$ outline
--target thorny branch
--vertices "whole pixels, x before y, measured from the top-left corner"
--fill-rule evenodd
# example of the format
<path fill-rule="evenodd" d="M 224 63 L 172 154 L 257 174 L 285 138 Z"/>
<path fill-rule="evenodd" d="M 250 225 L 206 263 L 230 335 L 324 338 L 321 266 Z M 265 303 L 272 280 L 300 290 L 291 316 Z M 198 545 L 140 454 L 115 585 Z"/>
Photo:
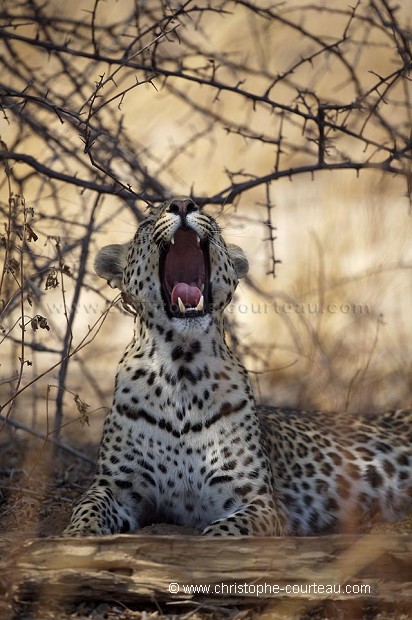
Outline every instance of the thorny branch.
<path fill-rule="evenodd" d="M 27 153 L 10 153 L 9 158 L 24 162 L 50 177 L 97 191 L 100 184 L 102 193 L 119 193 L 124 197 L 129 190 L 132 197 L 150 201 L 162 200 L 171 185 L 170 180 L 159 188 L 155 172 L 149 174 L 149 166 L 139 165 L 137 155 L 129 154 L 130 177 L 137 180 L 139 187 L 133 191 L 131 182 L 122 183 L 118 175 L 109 171 L 102 163 L 103 149 L 95 143 L 102 136 L 107 137 L 121 162 L 125 157 L 123 144 L 115 145 L 118 140 L 113 129 L 106 129 L 100 113 L 105 111 L 114 122 L 118 107 L 110 105 L 116 101 L 123 101 L 128 92 L 147 83 L 155 85 L 164 77 L 166 88 L 169 83 L 208 87 L 219 98 L 224 93 L 232 93 L 238 98 L 238 105 L 262 106 L 275 113 L 272 125 L 274 133 L 280 123 L 275 114 L 282 112 L 285 117 L 285 125 L 296 124 L 303 129 L 303 147 L 308 141 L 317 143 L 318 168 L 323 168 L 324 164 L 344 163 L 347 168 L 361 169 L 369 164 L 366 159 L 340 161 L 336 156 L 339 140 L 348 137 L 368 150 L 373 147 L 373 163 L 386 171 L 407 175 L 407 163 L 410 158 L 410 137 L 405 124 L 392 122 L 382 110 L 388 92 L 398 83 L 408 81 L 411 67 L 410 34 L 396 21 L 396 14 L 385 2 L 372 4 L 361 12 L 360 2 L 348 11 L 341 38 L 331 44 L 302 25 L 301 21 L 288 18 L 283 7 L 266 9 L 252 3 L 238 0 L 233 3 L 237 10 L 242 7 L 262 20 L 277 23 L 298 33 L 317 48 L 313 53 L 292 64 L 288 70 L 274 76 L 265 68 L 257 69 L 244 63 L 237 66 L 217 52 L 215 58 L 201 45 L 189 40 L 186 51 L 181 47 L 189 36 L 180 26 L 182 17 L 193 19 L 193 14 L 198 12 L 199 30 L 212 8 L 208 5 L 178 11 L 174 17 L 179 24 L 164 30 L 165 14 L 156 18 L 156 11 L 151 6 L 147 14 L 153 22 L 145 35 L 136 34 L 131 45 L 123 52 L 120 23 L 110 31 L 111 45 L 97 45 L 96 17 L 98 2 L 93 9 L 92 38 L 88 47 L 83 44 L 89 28 L 87 20 L 81 25 L 76 46 L 70 20 L 54 18 L 53 24 L 58 33 L 70 34 L 70 44 L 57 43 L 51 36 L 26 36 L 18 33 L 18 17 L 6 11 L 8 25 L 0 30 L 6 49 L 12 41 L 47 50 L 49 55 L 70 64 L 69 79 L 81 85 L 83 91 L 91 90 L 87 80 L 82 79 L 75 65 L 77 58 L 85 59 L 96 68 L 102 64 L 117 68 L 106 76 L 101 74 L 92 91 L 78 108 L 60 103 L 61 96 L 50 89 L 45 94 L 37 82 L 27 79 L 21 89 L 11 89 L 9 84 L 2 82 L 3 111 L 20 114 L 28 102 L 52 109 L 62 122 L 69 117 L 72 125 L 84 134 L 85 150 L 91 158 L 92 168 L 101 172 L 97 182 L 78 178 L 78 174 L 67 175 L 30 158 Z M 305 65 L 312 65 L 319 56 L 327 58 L 334 55 L 347 71 L 354 95 L 350 101 L 325 101 L 303 83 L 290 83 L 291 99 L 289 104 L 276 100 L 271 94 L 278 82 L 286 82 Z M 395 44 L 399 53 L 396 70 L 385 76 L 376 76 L 375 84 L 368 88 L 363 88 L 364 76 L 351 64 L 350 57 L 357 45 L 354 37 L 360 29 L 371 23 L 386 34 L 381 45 Z M 252 76 L 260 76 L 269 83 L 262 93 L 255 89 L 241 87 Z M 203 201 L 230 200 L 239 192 L 221 190 L 210 196 L 203 196 Z M 121 88 L 122 75 L 130 77 L 129 69 L 138 71 L 142 77 L 136 77 L 132 85 Z M 147 195 L 141 189 L 154 184 L 161 190 Z M 234 123 L 225 124 L 229 131 L 242 133 L 242 128 Z M 264 143 L 269 141 L 268 137 L 251 134 L 250 138 Z M 329 143 L 334 145 L 334 157 L 327 158 Z M 115 180 L 114 186 L 107 186 L 104 182 L 107 177 Z M 291 142 L 284 138 L 284 149 L 292 149 Z M 104 49 L 118 49 L 118 53 L 105 54 Z M 383 130 L 379 140 L 375 138 L 377 128 Z M 84 108 L 88 107 L 87 118 L 81 118 Z M 307 170 L 312 172 L 313 164 L 308 161 Z M 259 185 L 267 183 L 265 174 Z M 206 58 L 212 70 L 203 64 Z M 388 168 L 388 161 L 398 163 Z M 225 3 L 219 8 L 223 16 Z M 289 166 L 291 176 L 296 168 Z M 170 41 L 176 42 L 177 53 Z M 238 79 L 230 79 L 230 75 L 237 75 Z M 193 67 L 195 57 L 199 66 Z M 126 29 L 129 17 L 122 26 Z M 41 10 L 37 7 L 37 20 Z M 108 89 L 103 97 L 104 86 Z M 388 11 L 392 21 L 387 20 Z M 153 36 L 159 28 L 160 34 Z"/>

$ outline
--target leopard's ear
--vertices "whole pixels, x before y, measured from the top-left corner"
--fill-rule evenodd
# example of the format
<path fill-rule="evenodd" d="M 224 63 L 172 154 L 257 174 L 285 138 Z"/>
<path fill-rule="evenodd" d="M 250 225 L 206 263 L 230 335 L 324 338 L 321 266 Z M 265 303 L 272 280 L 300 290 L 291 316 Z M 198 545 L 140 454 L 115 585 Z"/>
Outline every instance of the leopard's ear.
<path fill-rule="evenodd" d="M 107 280 L 108 284 L 113 288 L 121 288 L 122 282 L 123 272 L 126 265 L 130 244 L 130 242 L 123 244 L 114 244 L 106 246 L 99 251 L 94 262 L 94 266 L 95 270 L 99 276 Z"/>
<path fill-rule="evenodd" d="M 228 253 L 234 265 L 235 271 L 238 279 L 243 278 L 248 272 L 249 268 L 249 264 L 245 254 L 243 250 L 239 246 L 232 244 L 227 244 Z"/>

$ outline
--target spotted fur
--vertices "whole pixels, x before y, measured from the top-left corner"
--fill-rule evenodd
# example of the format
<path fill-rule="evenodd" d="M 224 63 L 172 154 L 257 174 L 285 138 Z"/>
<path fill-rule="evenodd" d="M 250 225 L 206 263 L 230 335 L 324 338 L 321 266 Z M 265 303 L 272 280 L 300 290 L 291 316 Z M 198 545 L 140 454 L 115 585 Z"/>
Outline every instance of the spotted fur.
<path fill-rule="evenodd" d="M 227 345 L 224 337 L 223 311 L 249 266 L 242 249 L 225 243 L 215 220 L 187 198 L 179 197 L 152 209 L 129 244 L 107 246 L 96 256 L 96 271 L 113 286 L 121 288 L 125 301 L 136 310 L 135 333 L 120 362 L 117 374 L 113 406 L 106 419 L 94 482 L 75 508 L 66 535 L 105 534 L 135 530 L 149 524 L 161 522 L 192 526 L 209 535 L 259 535 L 306 534 L 347 527 L 367 511 L 378 508 L 389 520 L 403 515 L 411 507 L 412 411 L 395 411 L 376 416 L 359 416 L 256 407 L 246 370 Z M 176 301 L 180 290 L 186 297 L 186 308 Z"/>

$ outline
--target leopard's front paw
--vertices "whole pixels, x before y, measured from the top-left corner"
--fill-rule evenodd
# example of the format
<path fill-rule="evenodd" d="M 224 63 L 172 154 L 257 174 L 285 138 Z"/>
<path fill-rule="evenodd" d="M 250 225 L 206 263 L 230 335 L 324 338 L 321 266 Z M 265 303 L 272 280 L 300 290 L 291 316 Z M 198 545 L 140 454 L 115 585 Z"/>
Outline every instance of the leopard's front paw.
<path fill-rule="evenodd" d="M 62 534 L 63 537 L 75 537 L 98 536 L 102 536 L 111 534 L 111 531 L 107 528 L 102 527 L 97 524 L 89 523 L 78 523 L 74 524 L 69 524 L 65 529 Z"/>

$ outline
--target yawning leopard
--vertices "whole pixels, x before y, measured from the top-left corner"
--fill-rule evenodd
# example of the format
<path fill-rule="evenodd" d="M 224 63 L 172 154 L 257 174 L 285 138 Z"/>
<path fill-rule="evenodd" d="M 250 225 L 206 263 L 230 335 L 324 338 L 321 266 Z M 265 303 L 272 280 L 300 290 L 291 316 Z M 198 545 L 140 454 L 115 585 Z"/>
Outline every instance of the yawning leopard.
<path fill-rule="evenodd" d="M 262 535 L 309 534 L 345 527 L 367 511 L 379 508 L 385 518 L 393 519 L 403 515 L 411 508 L 412 410 L 399 410 L 377 415 L 332 414 L 257 407 L 246 370 L 225 342 L 222 312 L 231 300 L 239 280 L 248 272 L 248 262 L 241 248 L 224 242 L 218 224 L 188 197 L 178 197 L 152 208 L 130 243 L 105 247 L 98 254 L 95 265 L 97 273 L 122 291 L 123 298 L 136 313 L 134 336 L 121 359 L 117 374 L 113 406 L 106 419 L 94 482 L 75 507 L 66 535 L 106 534 L 131 531 L 156 522 L 192 526 L 209 535 Z"/>

